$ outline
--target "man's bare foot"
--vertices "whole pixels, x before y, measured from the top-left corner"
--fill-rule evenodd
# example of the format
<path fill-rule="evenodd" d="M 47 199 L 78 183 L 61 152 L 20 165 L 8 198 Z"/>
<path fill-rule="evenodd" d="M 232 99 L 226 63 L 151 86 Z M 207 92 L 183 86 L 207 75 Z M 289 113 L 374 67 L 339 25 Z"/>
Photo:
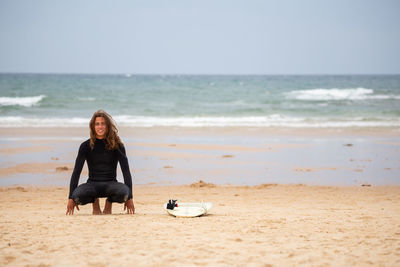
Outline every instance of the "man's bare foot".
<path fill-rule="evenodd" d="M 94 215 L 98 215 L 102 214 L 99 203 L 99 199 L 97 197 L 92 205 L 93 206 L 93 210 L 92 214 Z"/>
<path fill-rule="evenodd" d="M 109 200 L 106 200 L 105 205 L 103 212 L 103 214 L 112 214 L 112 203 L 110 202 L 107 201 Z"/>

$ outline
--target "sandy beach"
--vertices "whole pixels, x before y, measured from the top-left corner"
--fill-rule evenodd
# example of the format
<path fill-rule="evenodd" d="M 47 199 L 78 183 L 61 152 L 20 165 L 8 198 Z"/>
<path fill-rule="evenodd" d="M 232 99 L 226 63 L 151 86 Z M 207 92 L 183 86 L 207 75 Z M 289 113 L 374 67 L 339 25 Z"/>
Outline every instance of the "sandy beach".
<path fill-rule="evenodd" d="M 400 264 L 400 187 L 334 187 L 267 184 L 253 187 L 209 186 L 195 186 L 136 186 L 134 190 L 136 215 L 125 215 L 121 205 L 114 205 L 114 215 L 91 216 L 91 206 L 84 206 L 73 216 L 65 216 L 67 188 L 63 187 L 2 187 L 0 196 L 1 222 L 1 265 L 20 266 L 122 266 L 127 264 L 137 266 L 186 266 L 199 265 L 222 266 L 291 266 L 295 265 L 322 266 L 396 266 Z M 177 218 L 167 215 L 161 205 L 171 197 L 184 201 L 211 201 L 215 205 L 208 216 L 195 218 Z"/>
<path fill-rule="evenodd" d="M 83 206 L 74 216 L 65 216 L 69 180 L 79 144 L 87 138 L 87 129 L 1 128 L 0 133 L 1 146 L 0 185 L 0 236 L 1 266 L 120 266 L 128 264 L 138 266 L 185 266 L 198 265 L 221 266 L 291 266 L 295 265 L 314 266 L 364 266 L 368 265 L 395 266 L 400 265 L 400 201 L 399 166 L 400 140 L 397 129 L 310 130 L 276 129 L 243 129 L 121 128 L 120 134 L 127 148 L 134 184 L 135 215 L 124 214 L 122 205 L 113 205 L 113 215 L 92 216 L 90 205 Z M 170 217 L 163 209 L 162 204 L 171 198 L 184 202 L 208 201 L 214 205 L 208 216 L 188 219 Z M 87 175 L 85 166 L 79 182 L 85 182 Z"/>

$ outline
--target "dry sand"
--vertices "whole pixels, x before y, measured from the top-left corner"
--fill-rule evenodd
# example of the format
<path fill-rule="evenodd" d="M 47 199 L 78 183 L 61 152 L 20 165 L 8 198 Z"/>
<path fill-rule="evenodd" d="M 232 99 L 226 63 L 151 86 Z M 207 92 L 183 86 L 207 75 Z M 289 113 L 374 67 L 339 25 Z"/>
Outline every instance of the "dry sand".
<path fill-rule="evenodd" d="M 291 266 L 295 265 L 316 266 L 400 266 L 400 187 L 334 187 L 268 184 L 250 187 L 216 186 L 204 184 L 196 184 L 191 186 L 135 186 L 134 193 L 136 215 L 124 215 L 122 205 L 116 203 L 113 208 L 114 215 L 91 215 L 91 205 L 84 206 L 72 216 L 65 216 L 67 188 L 61 187 L 0 187 L 0 265 L 15 266 L 181 266 L 201 265 L 222 266 Z M 183 202 L 198 201 L 212 201 L 214 206 L 209 215 L 196 218 L 177 218 L 167 215 L 161 205 L 172 196 Z"/>

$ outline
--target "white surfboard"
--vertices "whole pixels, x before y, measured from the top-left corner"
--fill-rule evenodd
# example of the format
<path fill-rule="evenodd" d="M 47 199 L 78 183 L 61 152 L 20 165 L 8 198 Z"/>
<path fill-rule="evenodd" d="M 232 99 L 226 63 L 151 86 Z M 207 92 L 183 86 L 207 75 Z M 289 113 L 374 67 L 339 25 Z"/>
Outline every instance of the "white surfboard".
<path fill-rule="evenodd" d="M 179 207 L 175 207 L 172 211 L 171 209 L 167 209 L 167 203 L 164 204 L 164 208 L 168 213 L 169 214 L 176 217 L 196 217 L 204 215 L 206 215 L 208 211 L 212 208 L 212 203 L 210 202 L 202 202 L 198 203 L 177 203 Z"/>

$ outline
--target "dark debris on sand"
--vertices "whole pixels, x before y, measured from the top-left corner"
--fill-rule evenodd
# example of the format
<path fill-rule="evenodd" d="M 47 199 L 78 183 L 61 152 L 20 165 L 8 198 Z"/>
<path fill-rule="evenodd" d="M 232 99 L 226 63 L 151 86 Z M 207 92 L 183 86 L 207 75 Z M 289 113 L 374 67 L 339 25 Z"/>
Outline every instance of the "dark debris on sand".
<path fill-rule="evenodd" d="M 61 167 L 56 167 L 56 171 L 58 172 L 67 171 L 69 170 L 67 166 L 63 166 Z"/>
<path fill-rule="evenodd" d="M 216 185 L 211 183 L 207 183 L 202 180 L 199 180 L 198 182 L 190 184 L 190 187 L 200 188 L 204 187 L 205 188 L 209 188 L 216 187 Z"/>

